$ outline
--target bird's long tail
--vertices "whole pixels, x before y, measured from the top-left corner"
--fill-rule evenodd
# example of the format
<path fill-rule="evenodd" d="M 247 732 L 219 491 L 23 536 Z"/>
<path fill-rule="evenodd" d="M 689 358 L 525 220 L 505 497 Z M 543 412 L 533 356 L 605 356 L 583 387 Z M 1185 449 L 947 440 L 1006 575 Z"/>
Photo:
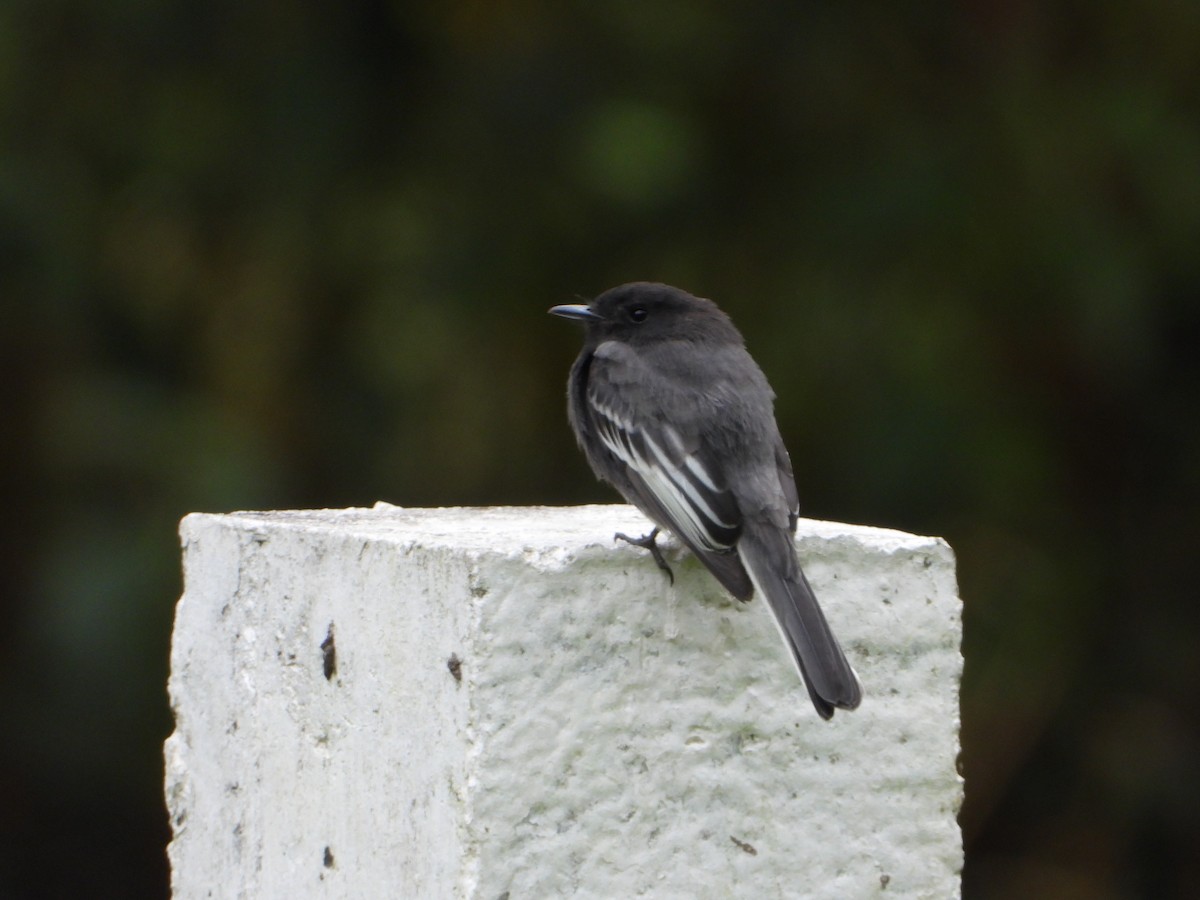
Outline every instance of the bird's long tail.
<path fill-rule="evenodd" d="M 797 561 L 790 533 L 785 529 L 773 525 L 748 523 L 738 545 L 739 554 L 756 589 L 770 610 L 817 711 L 822 718 L 829 719 L 837 708 L 852 710 L 861 703 L 862 687 L 832 631 Z"/>

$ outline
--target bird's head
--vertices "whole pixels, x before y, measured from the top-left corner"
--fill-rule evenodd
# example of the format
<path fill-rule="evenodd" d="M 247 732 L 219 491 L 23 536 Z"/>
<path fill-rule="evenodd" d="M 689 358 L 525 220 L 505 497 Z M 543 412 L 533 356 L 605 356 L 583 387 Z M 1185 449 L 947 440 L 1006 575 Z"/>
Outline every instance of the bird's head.
<path fill-rule="evenodd" d="M 646 344 L 660 341 L 683 340 L 699 343 L 714 343 L 741 342 L 741 337 L 729 319 L 712 301 L 696 297 L 683 290 L 662 283 L 634 282 L 613 288 L 601 294 L 589 303 L 555 306 L 548 311 L 552 314 L 582 321 L 586 324 L 589 343 L 600 343 L 607 340 L 616 340 L 631 344 Z"/>

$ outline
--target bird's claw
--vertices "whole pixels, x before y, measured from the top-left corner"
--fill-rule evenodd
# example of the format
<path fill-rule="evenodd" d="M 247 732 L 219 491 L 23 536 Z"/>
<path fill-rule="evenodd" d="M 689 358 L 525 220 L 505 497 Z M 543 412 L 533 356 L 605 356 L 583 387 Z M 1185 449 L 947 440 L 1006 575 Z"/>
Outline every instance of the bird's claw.
<path fill-rule="evenodd" d="M 666 573 L 672 586 L 674 582 L 673 571 L 666 562 L 656 541 L 660 528 L 656 526 L 650 533 L 638 538 L 632 538 L 623 533 L 616 533 L 613 540 L 620 540 L 647 550 L 650 552 L 658 568 Z"/>

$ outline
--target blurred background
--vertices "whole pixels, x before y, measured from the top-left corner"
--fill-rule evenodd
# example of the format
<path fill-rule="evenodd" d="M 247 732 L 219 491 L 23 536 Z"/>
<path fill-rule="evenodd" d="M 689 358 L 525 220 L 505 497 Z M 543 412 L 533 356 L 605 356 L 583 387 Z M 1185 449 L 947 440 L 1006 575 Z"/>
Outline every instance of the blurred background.
<path fill-rule="evenodd" d="M 8 0 L 0 5 L 0 501 L 0 897 L 166 897 L 161 743 L 172 727 L 165 689 L 172 610 L 181 588 L 176 523 L 188 511 L 359 505 L 556 504 L 614 501 L 576 451 L 565 420 L 564 382 L 581 335 L 544 310 L 632 279 L 666 280 L 717 300 L 733 316 L 775 388 L 807 515 L 946 536 L 957 551 L 966 630 L 962 718 L 967 898 L 1157 898 L 1194 896 L 1200 881 L 1200 605 L 1194 576 L 1200 531 L 1200 4 L 1169 2 L 891 4 L 653 0 L 345 3 Z"/>

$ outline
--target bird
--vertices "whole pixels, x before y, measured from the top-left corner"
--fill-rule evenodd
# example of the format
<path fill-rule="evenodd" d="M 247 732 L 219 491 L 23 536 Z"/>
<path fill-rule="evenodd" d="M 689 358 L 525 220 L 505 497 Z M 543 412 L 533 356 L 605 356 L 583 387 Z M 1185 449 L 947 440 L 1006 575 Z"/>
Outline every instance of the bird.
<path fill-rule="evenodd" d="M 661 282 L 634 282 L 611 288 L 585 303 L 555 305 L 548 313 L 584 323 L 584 345 L 568 377 L 568 418 L 578 443 L 596 476 L 613 487 L 652 521 L 654 529 L 644 537 L 615 536 L 648 549 L 659 566 L 674 578 L 655 541 L 662 528 L 675 535 L 734 598 L 747 603 L 757 592 L 765 600 L 818 715 L 829 720 L 837 709 L 854 710 L 862 700 L 862 685 L 832 631 L 799 564 L 793 541 L 800 508 L 792 465 L 774 416 L 775 395 L 732 321 L 714 302 Z"/>

